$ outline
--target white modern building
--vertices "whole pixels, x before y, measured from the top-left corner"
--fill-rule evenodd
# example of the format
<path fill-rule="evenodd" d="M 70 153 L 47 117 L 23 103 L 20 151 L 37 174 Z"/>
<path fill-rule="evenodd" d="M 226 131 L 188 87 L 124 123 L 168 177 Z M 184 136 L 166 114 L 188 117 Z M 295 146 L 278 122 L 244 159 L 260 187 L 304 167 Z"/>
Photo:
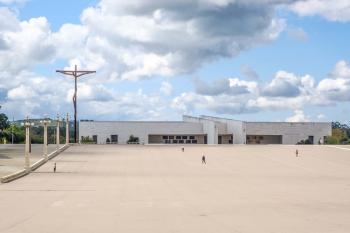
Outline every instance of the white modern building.
<path fill-rule="evenodd" d="M 330 122 L 307 122 L 303 123 L 281 122 L 247 122 L 229 119 L 206 116 L 195 117 L 189 116 L 183 116 L 183 121 L 84 121 L 80 121 L 79 128 L 80 139 L 88 137 L 98 144 L 114 143 L 115 144 L 126 144 L 131 136 L 138 137 L 140 144 L 209 144 L 213 145 L 218 144 L 296 144 L 299 142 L 307 140 L 312 144 L 316 144 L 323 143 L 326 136 L 330 136 L 332 131 Z"/>

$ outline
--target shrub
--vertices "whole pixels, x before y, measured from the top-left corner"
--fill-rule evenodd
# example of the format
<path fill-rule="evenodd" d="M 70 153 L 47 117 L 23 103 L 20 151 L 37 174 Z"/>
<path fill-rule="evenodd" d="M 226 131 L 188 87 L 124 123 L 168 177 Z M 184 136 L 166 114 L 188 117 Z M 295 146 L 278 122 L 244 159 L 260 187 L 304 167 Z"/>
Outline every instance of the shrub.
<path fill-rule="evenodd" d="M 139 142 L 139 138 L 132 135 L 130 135 L 129 140 L 128 139 L 127 144 L 138 144 Z"/>

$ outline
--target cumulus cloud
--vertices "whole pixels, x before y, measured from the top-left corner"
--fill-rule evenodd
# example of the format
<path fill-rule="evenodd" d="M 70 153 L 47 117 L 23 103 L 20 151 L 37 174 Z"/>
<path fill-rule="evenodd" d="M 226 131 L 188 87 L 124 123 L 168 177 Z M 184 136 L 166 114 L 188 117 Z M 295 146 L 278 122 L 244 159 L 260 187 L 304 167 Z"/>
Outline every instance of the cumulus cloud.
<path fill-rule="evenodd" d="M 287 32 L 289 36 L 290 37 L 298 41 L 302 42 L 306 42 L 308 40 L 308 36 L 306 32 L 302 28 L 298 27 L 289 27 L 287 30 Z"/>
<path fill-rule="evenodd" d="M 321 121 L 327 119 L 327 116 L 324 114 L 321 113 L 317 115 L 317 119 Z"/>
<path fill-rule="evenodd" d="M 275 77 L 266 87 L 262 88 L 262 95 L 264 96 L 275 97 L 294 97 L 299 96 L 302 90 L 303 90 L 307 91 L 308 89 L 313 88 L 313 84 L 314 84 L 313 78 L 308 75 L 301 77 L 296 76 L 295 74 L 284 71 L 280 71 L 278 72 L 277 72 Z"/>
<path fill-rule="evenodd" d="M 0 4 L 23 4 L 29 0 L 0 0 Z"/>
<path fill-rule="evenodd" d="M 345 61 L 339 61 L 336 65 L 334 69 L 330 74 L 329 77 L 320 81 L 317 87 L 317 91 L 319 92 L 320 97 L 326 102 L 331 103 L 339 101 L 350 101 L 350 69 L 349 64 Z"/>
<path fill-rule="evenodd" d="M 28 70 L 34 65 L 50 61 L 54 58 L 56 49 L 54 44 L 51 40 L 51 32 L 47 19 L 42 17 L 38 18 L 33 18 L 27 21 L 20 22 L 12 12 L 6 8 L 0 8 L 0 42 L 2 45 L 0 51 L 0 70 L 5 70 L 8 72 L 18 73 L 24 70 Z"/>
<path fill-rule="evenodd" d="M 244 75 L 247 80 L 252 81 L 257 81 L 259 80 L 259 76 L 254 69 L 253 70 L 250 66 L 246 65 L 242 65 L 241 68 L 241 73 Z"/>
<path fill-rule="evenodd" d="M 204 81 L 197 79 L 195 80 L 196 92 L 197 94 L 204 95 L 212 96 L 223 95 L 223 94 L 228 95 L 238 95 L 247 94 L 256 90 L 257 84 L 258 83 L 241 80 L 237 78 L 224 78 L 226 79 L 222 79 L 216 80 L 209 84 Z"/>
<path fill-rule="evenodd" d="M 173 89 L 172 85 L 168 82 L 163 81 L 161 84 L 160 90 L 160 94 L 161 93 L 166 96 L 170 96 L 172 93 Z"/>
<path fill-rule="evenodd" d="M 301 110 L 295 110 L 294 113 L 294 115 L 286 119 L 286 122 L 310 122 L 310 117 L 304 114 L 305 113 Z"/>
<path fill-rule="evenodd" d="M 273 79 L 266 85 L 256 82 L 248 82 L 235 78 L 219 80 L 211 84 L 197 80 L 196 93 L 191 92 L 183 93 L 179 96 L 174 98 L 172 105 L 173 108 L 182 113 L 188 113 L 195 112 L 196 108 L 212 112 L 218 114 L 237 114 L 255 112 L 265 110 L 280 110 L 291 109 L 296 111 L 295 118 L 306 120 L 311 118 L 307 116 L 302 117 L 300 110 L 307 106 L 313 106 L 334 105 L 341 101 L 350 101 L 350 73 L 349 65 L 344 61 L 339 61 L 335 66 L 328 78 L 322 79 L 317 83 L 313 77 L 309 75 L 300 76 L 286 71 L 278 71 Z M 234 83 L 240 84 L 239 88 L 243 88 L 244 92 L 234 93 L 230 91 Z"/>
<path fill-rule="evenodd" d="M 44 16 L 23 21 L 19 20 L 17 13 L 5 7 L 0 8 L 0 84 L 2 108 L 20 115 L 35 112 L 39 115 L 46 111 L 67 111 L 71 108 L 72 84 L 68 79 L 43 76 L 31 72 L 36 65 L 59 61 L 68 62 L 67 69 L 76 64 L 83 68 L 97 70 L 98 74 L 92 79 L 87 79 L 80 83 L 78 98 L 87 115 L 89 109 L 99 109 L 95 112 L 121 116 L 133 115 L 145 118 L 149 117 L 160 118 L 160 114 L 170 103 L 162 101 L 161 95 L 172 95 L 173 88 L 169 82 L 162 82 L 159 93 L 145 93 L 141 90 L 136 92 L 117 92 L 108 83 L 123 80 L 136 81 L 142 79 L 163 76 L 171 76 L 190 73 L 207 63 L 223 57 L 234 57 L 244 51 L 257 45 L 274 41 L 286 27 L 286 22 L 275 13 L 279 5 L 292 5 L 292 9 L 299 14 L 304 15 L 320 14 L 331 20 L 346 21 L 346 9 L 344 1 L 323 11 L 319 6 L 316 13 L 304 10 L 313 3 L 326 4 L 325 1 L 307 0 L 299 3 L 295 0 L 202 0 L 184 1 L 101 0 L 98 5 L 85 9 L 82 14 L 80 24 L 64 24 L 57 32 L 52 32 L 49 23 Z M 344 61 L 340 61 L 329 77 L 316 84 L 315 80 L 308 75 L 300 76 L 284 71 L 278 72 L 271 82 L 264 85 L 260 84 L 258 74 L 249 66 L 243 66 L 241 70 L 246 79 L 232 78 L 221 79 L 210 83 L 198 80 L 195 83 L 196 90 L 175 97 L 170 106 L 180 111 L 187 112 L 203 109 L 222 114 L 228 113 L 233 114 L 273 108 L 284 108 L 299 109 L 308 104 L 329 104 L 339 101 L 349 101 L 349 65 Z M 25 2 L 21 0 L 0 0 L 0 3 L 8 4 Z M 338 16 L 332 16 L 339 6 L 343 8 Z M 296 34 L 302 35 L 301 28 Z"/>
<path fill-rule="evenodd" d="M 117 67 L 121 72 L 119 79 L 135 80 L 156 75 L 169 76 L 192 72 L 205 63 L 221 57 L 235 57 L 242 51 L 263 43 L 276 39 L 285 26 L 285 22 L 275 17 L 275 7 L 283 1 L 252 1 L 248 3 L 244 1 L 215 1 L 207 0 L 185 1 L 147 1 L 135 0 L 126 2 L 120 0 L 116 1 L 102 0 L 97 7 L 91 7 L 85 10 L 82 15 L 82 26 L 88 30 L 90 34 L 83 38 L 83 43 L 75 48 L 81 48 L 82 53 L 88 53 L 92 51 L 105 61 L 103 68 L 107 70 L 112 70 L 110 66 Z M 66 32 L 78 29 L 71 27 L 65 27 Z M 89 63 L 89 58 L 84 55 L 85 63 Z M 113 65 L 108 61 L 114 61 Z"/>
<path fill-rule="evenodd" d="M 307 0 L 303 1 L 298 1 L 291 5 L 291 10 L 302 16 L 313 16 L 318 15 L 323 17 L 331 21 L 335 21 L 346 22 L 350 20 L 350 1 L 346 0 L 328 1 L 330 0 Z"/>

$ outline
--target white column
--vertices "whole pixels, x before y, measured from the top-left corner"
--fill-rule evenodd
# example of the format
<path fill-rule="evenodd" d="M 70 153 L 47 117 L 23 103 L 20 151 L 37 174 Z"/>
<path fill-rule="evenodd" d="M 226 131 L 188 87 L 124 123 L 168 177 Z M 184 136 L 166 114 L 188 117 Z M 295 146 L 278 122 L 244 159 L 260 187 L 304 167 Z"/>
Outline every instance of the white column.
<path fill-rule="evenodd" d="M 39 121 L 43 124 L 44 128 L 44 134 L 43 151 L 43 156 L 46 161 L 48 160 L 48 136 L 47 134 L 48 124 L 52 122 L 51 121 L 47 119 L 43 119 L 45 120 Z"/>
<path fill-rule="evenodd" d="M 70 144 L 69 143 L 69 115 L 67 112 L 66 121 L 66 145 Z"/>
<path fill-rule="evenodd" d="M 59 149 L 60 139 L 59 126 L 60 128 L 60 119 L 58 114 L 57 117 L 57 121 L 56 136 L 56 140 L 57 150 Z"/>
<path fill-rule="evenodd" d="M 47 143 L 48 145 L 47 141 L 48 137 L 47 139 L 47 123 L 44 123 L 44 140 L 43 151 L 44 149 L 43 153 L 45 160 L 48 160 L 48 156 L 47 158 L 48 152 L 48 147 Z"/>

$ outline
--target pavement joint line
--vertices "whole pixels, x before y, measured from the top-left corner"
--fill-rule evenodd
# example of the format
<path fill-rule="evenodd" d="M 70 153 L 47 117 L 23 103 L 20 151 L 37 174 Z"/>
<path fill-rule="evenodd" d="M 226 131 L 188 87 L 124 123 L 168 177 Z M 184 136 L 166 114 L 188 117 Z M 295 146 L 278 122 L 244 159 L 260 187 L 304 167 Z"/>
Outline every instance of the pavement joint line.
<path fill-rule="evenodd" d="M 346 148 L 337 146 L 327 146 L 327 147 L 340 149 L 345 150 L 346 150 L 350 151 L 350 148 Z"/>
<path fill-rule="evenodd" d="M 15 190 L 17 189 L 9 190 L 4 189 L 0 191 L 16 192 L 21 192 L 25 191 L 30 192 L 58 192 L 62 191 L 67 192 L 89 192 L 98 191 L 96 190 L 69 190 L 65 189 L 64 191 L 64 189 L 60 190 L 56 189 L 52 189 L 36 190 L 29 190 L 21 189 Z"/>

